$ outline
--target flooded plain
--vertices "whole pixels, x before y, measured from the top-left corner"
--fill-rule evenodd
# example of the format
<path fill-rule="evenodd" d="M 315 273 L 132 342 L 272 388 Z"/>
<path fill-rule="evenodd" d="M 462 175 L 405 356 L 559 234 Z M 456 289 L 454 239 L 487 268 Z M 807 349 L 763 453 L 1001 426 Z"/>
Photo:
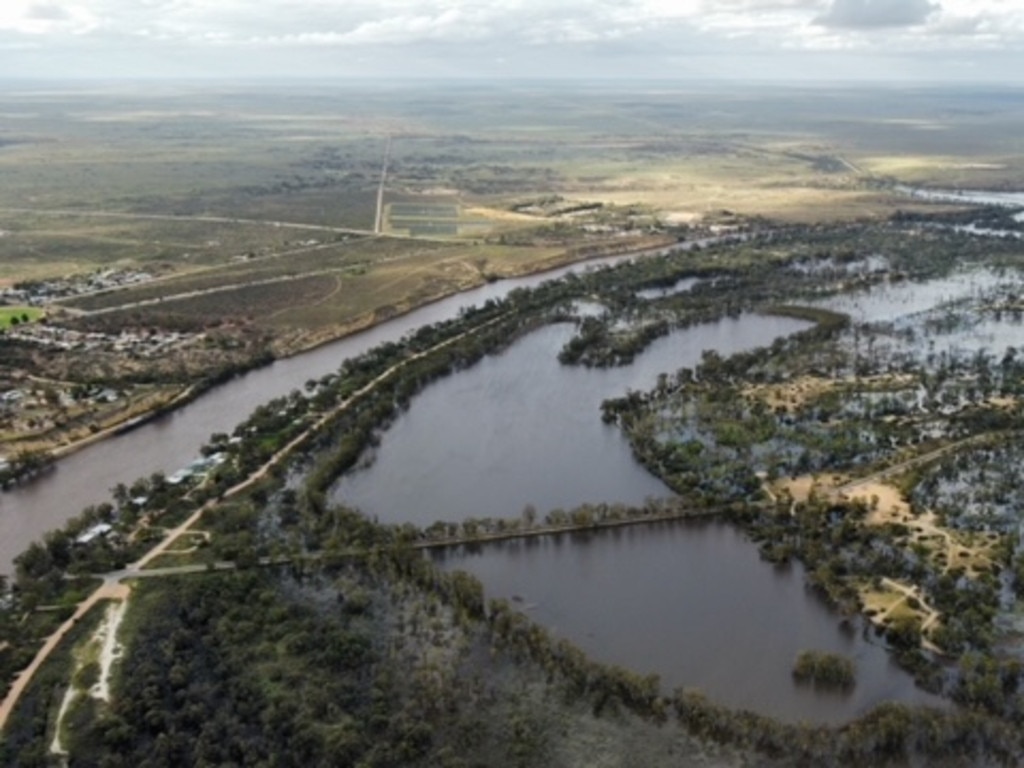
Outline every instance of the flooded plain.
<path fill-rule="evenodd" d="M 601 401 L 655 386 L 659 374 L 697 365 L 704 350 L 715 350 L 724 357 L 760 346 L 810 326 L 808 322 L 790 318 L 747 314 L 674 332 L 653 342 L 630 366 L 599 369 L 561 365 L 556 354 L 575 332 L 573 324 L 549 325 L 519 340 L 501 355 L 491 357 L 426 389 L 385 433 L 370 467 L 344 476 L 333 489 L 333 500 L 354 506 L 382 522 L 423 525 L 474 518 L 518 516 L 529 503 L 542 514 L 556 508 L 570 508 L 586 502 L 640 503 L 648 496 L 663 496 L 669 491 L 633 459 L 628 443 L 617 428 L 600 421 Z"/>
<path fill-rule="evenodd" d="M 29 482 L 0 494 L 0 573 L 12 573 L 14 558 L 48 531 L 61 527 L 88 505 L 110 501 L 111 489 L 119 483 L 129 484 L 158 471 L 169 475 L 189 463 L 213 432 L 230 432 L 260 405 L 302 387 L 305 381 L 337 371 L 342 362 L 383 343 L 395 341 L 425 325 L 457 317 L 461 309 L 503 297 L 516 288 L 530 287 L 579 271 L 617 264 L 634 258 L 638 254 L 626 254 L 580 263 L 521 278 L 498 281 L 443 299 L 349 337 L 240 375 L 210 390 L 186 406 L 124 434 L 99 442 L 60 460 L 54 469 Z"/>
<path fill-rule="evenodd" d="M 508 598 L 552 633 L 576 643 L 596 659 L 659 676 L 667 693 L 678 686 L 701 688 L 716 701 L 792 721 L 842 723 L 886 700 L 941 705 L 940 700 L 916 688 L 911 677 L 893 664 L 882 646 L 868 641 L 804 587 L 804 570 L 795 565 L 780 569 L 761 560 L 756 546 L 734 527 L 718 522 L 683 521 L 462 548 L 434 555 L 441 567 L 466 570 L 481 579 L 488 597 Z M 636 502 L 670 492 L 634 461 L 624 436 L 600 421 L 599 404 L 603 399 L 654 386 L 659 373 L 697 364 L 704 349 L 714 349 L 724 356 L 761 345 L 809 326 L 800 320 L 748 314 L 676 332 L 655 342 L 627 368 L 591 369 L 559 365 L 556 353 L 575 331 L 569 323 L 545 327 L 516 342 L 508 351 L 430 386 L 384 434 L 371 466 L 343 477 L 333 490 L 334 499 L 357 507 L 382 522 L 427 525 L 439 520 L 518 516 L 528 503 L 542 515 L 553 508 L 569 509 L 585 502 Z M 858 681 L 852 692 L 832 694 L 793 683 L 792 666 L 798 652 L 808 649 L 840 652 L 855 661 Z"/>
<path fill-rule="evenodd" d="M 464 548 L 434 555 L 443 568 L 469 571 L 484 583 L 488 596 L 508 599 L 555 635 L 572 641 L 597 660 L 622 665 L 641 674 L 657 673 L 667 693 L 678 687 L 699 688 L 717 702 L 786 720 L 837 723 L 849 720 L 886 700 L 940 706 L 940 700 L 915 687 L 911 676 L 896 666 L 882 647 L 865 640 L 855 623 L 843 629 L 840 617 L 804 586 L 804 571 L 799 565 L 778 567 L 761 560 L 757 549 L 738 529 L 723 522 L 681 521 Z M 823 692 L 793 682 L 792 665 L 799 651 L 809 649 L 841 653 L 855 662 L 857 683 L 850 692 Z"/>
<path fill-rule="evenodd" d="M 677 686 L 703 688 L 713 700 L 784 719 L 834 723 L 848 720 L 886 700 L 940 705 L 891 662 L 886 652 L 805 589 L 802 568 L 769 566 L 740 531 L 724 523 L 683 521 L 466 548 L 435 555 L 442 567 L 468 570 L 480 578 L 489 597 L 507 597 L 556 635 L 570 639 L 598 659 L 660 676 L 666 692 Z M 519 516 L 527 504 L 543 513 L 584 503 L 639 503 L 671 492 L 634 460 L 624 435 L 600 420 L 601 401 L 654 386 L 660 374 L 698 365 L 706 349 L 726 357 L 810 327 L 806 321 L 750 313 L 673 332 L 653 342 L 630 366 L 600 369 L 560 365 L 556 355 L 576 331 L 572 323 L 548 325 L 516 341 L 506 351 L 428 386 L 384 434 L 366 467 L 342 477 L 332 489 L 332 499 L 354 506 L 382 522 L 429 526 L 432 522 Z M 550 275 L 490 285 L 430 306 L 356 336 L 235 379 L 173 415 L 67 459 L 51 477 L 3 496 L 0 538 L 5 563 L 32 540 L 77 512 L 85 502 L 105 500 L 112 484 L 182 465 L 213 431 L 229 431 L 257 405 L 335 369 L 345 359 L 428 323 L 456 315 L 461 307 L 499 297 L 515 287 L 539 283 Z M 980 295 L 1000 278 L 984 272 L 921 284 L 893 283 L 820 303 L 864 321 L 892 321 L 943 303 Z M 858 684 L 848 693 L 824 692 L 793 683 L 792 662 L 801 650 L 834 651 L 855 660 Z M 693 288 L 684 281 L 668 290 L 679 292 Z"/>

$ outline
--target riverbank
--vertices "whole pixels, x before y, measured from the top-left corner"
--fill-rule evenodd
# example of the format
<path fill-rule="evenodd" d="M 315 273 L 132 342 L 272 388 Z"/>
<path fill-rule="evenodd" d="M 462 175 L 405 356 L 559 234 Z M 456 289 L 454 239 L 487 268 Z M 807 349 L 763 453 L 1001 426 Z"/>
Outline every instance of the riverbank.
<path fill-rule="evenodd" d="M 501 274 L 477 272 L 475 278 L 466 281 L 453 291 L 447 290 L 412 301 L 389 305 L 386 314 L 378 308 L 341 325 L 325 328 L 318 332 L 301 331 L 293 338 L 274 345 L 275 359 L 286 359 L 304 354 L 370 329 L 384 322 L 400 318 L 418 310 L 484 286 L 527 277 L 536 278 L 565 269 L 603 263 L 609 260 L 643 257 L 662 254 L 675 247 L 692 248 L 692 241 L 679 241 L 676 237 L 646 238 L 638 249 L 636 241 L 627 243 L 620 249 L 604 247 L 596 253 L 574 253 L 571 248 L 556 256 L 542 260 L 514 266 Z"/>
<path fill-rule="evenodd" d="M 548 398 L 536 397 L 549 389 L 541 385 L 539 368 L 527 369 L 517 354 L 534 351 L 526 357 L 554 368 L 552 350 L 559 348 L 573 328 L 564 307 L 581 296 L 597 297 L 609 306 L 613 290 L 629 296 L 650 280 L 652 270 L 664 269 L 664 278 L 676 278 L 674 271 L 689 268 L 689 257 L 651 261 L 511 294 L 504 302 L 454 316 L 434 326 L 411 333 L 390 327 L 391 337 L 359 358 L 347 354 L 341 372 L 312 378 L 305 393 L 296 389 L 290 394 L 263 404 L 235 431 L 243 440 L 224 449 L 229 457 L 220 470 L 212 472 L 206 484 L 176 486 L 173 490 L 156 481 L 148 482 L 145 492 L 167 493 L 166 500 L 155 501 L 151 509 L 167 510 L 167 516 L 156 523 L 174 527 L 199 504 L 217 510 L 203 520 L 210 537 L 196 560 L 208 561 L 216 572 L 218 562 L 233 562 L 240 572 L 230 577 L 199 577 L 203 584 L 234 584 L 253 575 L 256 566 L 270 563 L 266 559 L 300 541 L 298 550 L 348 552 L 358 549 L 374 555 L 374 560 L 392 558 L 394 572 L 423 573 L 422 581 L 433 595 L 455 594 L 461 601 L 459 607 L 475 616 L 483 614 L 484 595 L 497 599 L 486 605 L 496 639 L 519 638 L 518 623 L 527 621 L 521 608 L 508 615 L 501 607 L 502 598 L 533 612 L 522 633 L 521 652 L 541 654 L 546 661 L 571 661 L 582 654 L 619 667 L 593 667 L 584 680 L 610 680 L 612 688 L 624 690 L 628 701 L 662 718 L 677 699 L 688 724 L 696 728 L 699 718 L 689 719 L 695 712 L 710 712 L 713 719 L 731 723 L 731 713 L 683 696 L 671 700 L 658 694 L 658 678 L 630 672 L 622 675 L 607 670 L 636 670 L 664 675 L 670 686 L 698 684 L 713 692 L 714 700 L 749 711 L 755 706 L 771 714 L 756 722 L 760 731 L 776 733 L 779 743 L 792 743 L 793 728 L 778 723 L 784 709 L 794 721 L 807 719 L 801 705 L 818 718 L 827 706 L 816 699 L 800 705 L 799 696 L 812 697 L 817 694 L 802 688 L 789 693 L 791 701 L 784 707 L 780 704 L 780 685 L 768 678 L 772 673 L 791 686 L 791 660 L 799 650 L 842 652 L 858 661 L 857 701 L 834 701 L 836 722 L 848 722 L 853 714 L 866 718 L 829 734 L 860 732 L 861 726 L 892 711 L 894 705 L 888 703 L 871 712 L 871 704 L 896 698 L 893 687 L 895 675 L 884 652 L 866 639 L 837 627 L 835 615 L 808 601 L 790 618 L 778 612 L 801 601 L 788 599 L 789 594 L 805 595 L 804 578 L 817 582 L 831 571 L 810 559 L 810 553 L 799 553 L 816 569 L 811 577 L 798 562 L 773 570 L 773 579 L 765 578 L 766 565 L 750 542 L 730 526 L 701 522 L 691 526 L 662 524 L 649 533 L 639 526 L 603 535 L 532 537 L 530 543 L 472 547 L 446 551 L 442 568 L 455 568 L 449 583 L 425 566 L 426 558 L 415 556 L 415 542 L 432 534 L 426 530 L 419 530 L 411 513 L 386 525 L 377 524 L 375 509 L 365 508 L 365 517 L 343 506 L 328 504 L 322 492 L 339 473 L 351 468 L 365 449 L 378 446 L 373 437 L 385 428 L 396 429 L 399 420 L 420 418 L 426 414 L 431 395 L 459 405 L 455 418 L 443 418 L 447 430 L 426 429 L 432 454 L 440 454 L 464 476 L 479 478 L 485 494 L 508 501 L 511 497 L 495 487 L 490 477 L 476 471 L 463 453 L 439 446 L 439 434 L 448 442 L 455 429 L 450 422 L 467 422 L 477 435 L 499 434 L 502 442 L 516 444 L 509 425 L 521 421 L 511 406 L 532 397 L 549 405 Z M 803 344 L 830 342 L 820 325 L 834 316 L 818 314 L 816 329 L 772 341 L 772 345 L 736 358 L 737 341 L 750 346 L 755 340 L 750 332 L 756 328 L 771 338 L 777 336 L 761 316 L 741 315 L 723 317 L 709 324 L 687 326 L 687 345 L 672 347 L 670 338 L 658 343 L 670 345 L 660 353 L 653 347 L 637 357 L 637 366 L 651 366 L 648 387 L 655 381 L 656 391 L 667 395 L 675 389 L 672 379 L 654 377 L 654 371 L 665 371 L 667 359 L 674 365 L 702 366 L 701 370 L 686 368 L 675 383 L 684 391 L 686 381 L 709 382 L 716 376 L 714 392 L 729 392 L 722 386 L 727 378 L 737 388 L 741 383 L 731 380 L 765 357 L 766 364 L 776 365 L 784 354 L 805 361 L 813 358 L 803 353 Z M 475 413 L 467 397 L 455 397 L 434 382 L 453 373 L 449 381 L 461 393 L 481 390 L 473 378 L 489 374 L 494 380 L 490 410 L 504 417 L 502 429 L 490 429 Z M 584 380 L 624 375 L 620 373 L 557 367 L 560 380 L 570 375 L 580 379 L 571 386 L 549 387 L 573 393 L 570 404 L 558 409 L 594 421 L 595 412 L 582 397 Z M 782 539 L 805 515 L 787 505 L 778 510 L 763 511 L 752 523 L 761 525 L 765 541 L 789 544 Z M 535 523 L 536 506 L 511 499 L 513 510 L 522 509 L 519 523 L 462 519 L 462 532 L 469 533 L 466 523 L 473 522 L 478 533 L 495 533 L 511 539 L 499 527 L 543 527 Z M 320 561 L 308 564 L 298 562 L 278 575 L 291 587 L 304 579 L 315 585 L 335 564 Z M 562 466 L 549 461 L 526 482 L 517 482 L 534 498 L 543 479 L 549 477 L 561 487 L 569 482 Z M 549 413 L 538 413 L 544 428 L 527 431 L 529 453 L 542 454 L 548 432 L 563 432 Z M 617 653 L 606 640 L 617 636 L 608 626 L 609 615 L 634 638 L 655 640 L 655 649 L 629 644 Z M 915 691 L 905 675 L 898 691 L 908 716 L 925 717 L 924 710 L 910 709 L 911 703 L 927 703 L 927 698 Z M 415 505 L 433 516 L 459 514 L 448 505 L 431 502 L 423 488 L 415 489 Z M 589 527 L 586 517 L 558 511 L 547 499 L 535 499 L 542 509 L 552 509 L 551 522 L 568 521 L 580 531 Z M 346 606 L 341 613 L 356 615 L 365 609 L 365 599 L 357 592 L 343 587 L 340 598 L 331 603 Z M 730 309 L 725 299 L 731 291 L 750 300 L 752 285 L 748 282 L 724 290 L 707 302 L 721 313 Z M 742 649 L 734 658 L 727 655 L 721 641 L 722 636 L 756 638 L 757 651 Z M 844 508 L 837 514 L 807 514 L 808 522 L 837 526 L 852 519 L 857 510 Z M 768 700 L 761 703 L 723 698 L 722 690 L 767 692 Z M 755 295 L 759 306 L 779 307 L 777 293 L 795 299 L 794 291 L 774 290 Z M 89 572 L 115 576 L 102 557 L 105 546 L 101 543 L 92 548 L 95 564 Z M 704 632 L 707 657 L 700 657 L 682 642 Z M 840 541 L 837 531 L 830 530 L 801 537 L 800 541 Z M 606 474 L 605 470 L 583 456 L 587 479 Z M 816 616 L 813 633 L 794 638 L 793 627 L 807 628 L 806 616 Z M 736 674 L 735 683 L 701 678 L 698 673 Z M 508 367 L 521 376 L 528 395 L 517 394 Z M 552 645 L 545 644 L 545 627 L 559 627 L 565 642 L 552 636 Z M 577 432 L 572 432 L 575 454 L 592 441 Z M 593 521 L 612 514 L 612 510 L 599 503 L 593 507 Z M 331 416 L 358 396 L 360 400 L 336 423 Z M 474 502 L 472 515 L 494 515 L 493 508 Z M 252 533 L 265 530 L 268 519 L 274 522 L 275 534 L 272 539 Z M 226 444 L 223 435 L 202 448 L 204 453 Z M 743 385 L 772 378 L 763 374 L 743 377 Z M 742 659 L 758 659 L 758 669 L 742 670 Z M 452 540 L 453 523 L 433 534 Z M 730 604 L 739 606 L 735 623 L 726 620 Z M 381 449 L 371 467 L 382 467 L 388 460 Z M 428 471 L 434 483 L 450 488 L 452 483 Z M 689 301 L 677 310 L 695 314 L 699 308 Z M 424 469 L 424 450 L 417 450 L 416 470 Z M 291 382 L 310 371 L 289 368 Z M 627 379 L 605 382 L 619 393 Z M 397 432 L 391 431 L 381 446 L 395 445 Z M 713 497 L 692 495 L 686 501 L 698 504 Z M 41 593 L 37 605 L 49 606 L 55 601 Z M 298 462 L 293 463 L 280 452 L 291 449 Z M 464 575 L 475 571 L 467 566 L 476 563 L 478 581 Z M 654 661 L 658 649 L 666 654 L 664 663 Z M 860 655 L 860 648 L 874 660 L 867 665 Z M 721 569 L 721 562 L 730 562 L 728 579 Z M 742 556 L 745 576 L 738 576 L 738 562 Z M 541 332 L 532 321 L 548 320 Z M 509 468 L 500 456 L 496 459 L 504 473 Z M 674 665 L 682 659 L 698 670 Z M 604 427 L 610 441 L 622 439 Z M 692 456 L 681 455 L 669 458 L 687 459 L 692 470 Z M 81 527 L 69 529 L 68 537 L 77 536 Z M 722 254 L 713 251 L 707 258 L 718 261 Z M 417 405 L 412 410 L 403 408 L 416 397 Z M 725 432 L 724 437 L 736 441 L 736 432 Z M 778 639 L 769 639 L 768 630 L 778 631 Z M 590 601 L 582 615 L 580 606 L 584 598 Z M 663 617 L 676 617 L 675 624 L 662 622 Z M 738 498 L 737 489 L 730 488 L 729 498 Z M 335 348 L 333 358 L 339 356 L 346 348 Z M 434 351 L 439 353 L 434 360 L 423 359 Z M 893 584 L 905 584 L 902 580 L 887 576 Z M 477 338 L 466 339 L 475 330 L 482 332 Z M 686 480 L 678 470 L 671 479 Z M 636 395 L 637 405 L 643 405 L 644 395 Z M 631 557 L 640 567 L 626 567 Z M 707 609 L 707 616 L 693 612 L 698 608 Z M 166 590 L 172 594 L 178 585 L 167 585 Z M 782 270 L 772 268 L 773 281 Z M 929 714 L 946 722 L 947 715 Z M 486 453 L 476 444 L 475 455 Z M 391 486 L 389 482 L 378 482 L 379 487 Z M 446 310 L 456 309 L 456 304 L 447 304 Z M 787 590 L 782 600 L 778 588 Z M 960 715 L 949 715 L 951 724 Z M 701 355 L 708 348 L 716 354 Z M 600 388 L 593 395 L 606 396 Z M 157 554 L 170 554 L 166 547 Z M 277 465 L 266 468 L 280 456 Z M 488 355 L 501 349 L 502 355 Z M 644 601 L 648 595 L 656 604 Z M 687 409 L 671 409 L 682 414 Z M 411 478 L 403 486 L 413 486 Z"/>
<path fill-rule="evenodd" d="M 160 403 L 148 410 L 134 414 L 122 421 L 117 422 L 95 433 L 66 445 L 60 446 L 50 452 L 53 459 L 58 460 L 108 438 L 125 433 L 130 430 L 143 425 L 154 419 L 171 412 L 189 402 L 200 393 L 201 389 L 195 385 L 191 385 L 169 401 L 164 403 Z"/>
<path fill-rule="evenodd" d="M 102 584 L 78 604 L 73 614 L 46 639 L 28 666 L 19 673 L 0 706 L 0 732 L 2 732 L 8 718 L 33 677 L 77 621 L 102 599 L 126 600 L 129 594 L 123 582 L 156 558 L 165 553 L 173 542 L 198 522 L 207 512 L 250 490 L 340 415 L 352 408 L 354 404 L 375 390 L 404 368 L 455 344 L 503 319 L 499 317 L 481 324 L 424 350 L 411 355 L 390 366 L 329 410 L 231 487 L 200 503 L 188 517 L 143 554 L 131 565 L 116 575 L 104 574 Z"/>
<path fill-rule="evenodd" d="M 386 323 L 397 320 L 472 291 L 495 285 L 495 296 L 501 295 L 504 284 L 511 280 L 545 278 L 555 279 L 574 269 L 663 254 L 676 247 L 686 249 L 709 241 L 680 242 L 673 237 L 646 238 L 642 244 L 631 241 L 619 249 L 609 249 L 606 245 L 599 253 L 583 254 L 569 249 L 556 256 L 528 264 L 518 265 L 496 279 L 494 275 L 478 274 L 477 279 L 452 291 L 446 291 L 393 307 L 385 314 L 379 308 L 343 325 L 327 328 L 318 333 L 305 332 L 276 344 L 264 354 L 247 365 L 233 367 L 220 374 L 192 384 L 168 402 L 159 402 L 147 409 L 134 411 L 122 419 L 69 444 L 46 449 L 43 453 L 48 466 L 112 437 L 123 435 L 154 420 L 175 412 L 228 380 L 283 360 L 296 359 L 331 345 L 370 331 Z M 43 473 L 33 472 L 11 484 L 11 488 L 33 484 Z"/>

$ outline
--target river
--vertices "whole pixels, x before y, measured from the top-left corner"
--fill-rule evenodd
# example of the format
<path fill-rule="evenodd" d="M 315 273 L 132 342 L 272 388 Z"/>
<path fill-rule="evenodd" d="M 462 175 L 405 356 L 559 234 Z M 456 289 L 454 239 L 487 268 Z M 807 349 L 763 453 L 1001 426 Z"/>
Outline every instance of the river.
<path fill-rule="evenodd" d="M 917 198 L 939 202 L 954 202 L 978 205 L 990 205 L 1017 208 L 1024 208 L 1024 192 L 1002 192 L 978 190 L 935 190 L 909 187 L 900 185 L 896 187 L 899 192 Z M 1013 216 L 1016 220 L 1024 222 L 1024 211 Z"/>
<path fill-rule="evenodd" d="M 626 254 L 576 264 L 520 278 L 496 281 L 436 302 L 346 338 L 241 375 L 210 390 L 186 406 L 125 434 L 95 444 L 58 461 L 55 470 L 0 495 L 0 572 L 12 573 L 14 557 L 49 531 L 61 527 L 87 505 L 110 501 L 110 490 L 119 483 L 127 484 L 158 471 L 169 474 L 189 463 L 213 432 L 230 432 L 259 405 L 303 386 L 304 382 L 337 370 L 344 359 L 356 356 L 384 342 L 394 341 L 422 326 L 455 317 L 462 308 L 501 298 L 517 287 L 531 287 L 574 271 L 619 263 L 633 258 L 638 254 Z"/>

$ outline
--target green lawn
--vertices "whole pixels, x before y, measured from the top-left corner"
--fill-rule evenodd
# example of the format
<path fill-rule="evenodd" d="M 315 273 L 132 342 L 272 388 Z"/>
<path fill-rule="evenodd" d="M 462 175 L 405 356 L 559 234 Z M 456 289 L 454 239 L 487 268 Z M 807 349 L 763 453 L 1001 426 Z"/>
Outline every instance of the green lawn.
<path fill-rule="evenodd" d="M 0 307 L 0 330 L 5 329 L 11 325 L 26 321 L 31 322 L 37 320 L 44 314 L 42 309 L 31 307 Z"/>

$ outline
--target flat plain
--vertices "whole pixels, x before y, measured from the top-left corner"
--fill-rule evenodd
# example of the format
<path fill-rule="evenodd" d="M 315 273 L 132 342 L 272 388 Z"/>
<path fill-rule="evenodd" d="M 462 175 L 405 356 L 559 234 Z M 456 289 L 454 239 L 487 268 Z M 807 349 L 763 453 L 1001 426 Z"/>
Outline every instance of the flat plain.
<path fill-rule="evenodd" d="M 218 425 L 191 464 L 168 477 L 122 447 L 127 470 L 109 497 L 27 546 L 0 611 L 0 667 L 12 685 L 0 710 L 0 759 L 13 764 L 92 763 L 256 763 L 258 750 L 319 764 L 316 754 L 366 765 L 752 764 L 991 764 L 1024 754 L 1020 613 L 1024 566 L 1019 536 L 1022 370 L 1017 354 L 1020 237 L 988 238 L 994 228 L 1022 229 L 1008 210 L 930 202 L 906 189 L 1019 191 L 1024 165 L 1018 130 L 1024 99 L 1011 90 L 745 88 L 651 84 L 452 86 L 376 84 L 282 88 L 11 87 L 0 100 L 0 483 L 64 489 L 53 509 L 74 506 L 87 490 L 67 470 L 37 477 L 52 459 L 121 431 L 166 447 L 187 421 L 214 429 L 192 409 L 147 424 L 147 417 L 288 368 L 292 391 L 257 406 L 242 424 Z M 676 545 L 660 568 L 649 539 L 632 569 L 623 555 L 589 558 L 566 616 L 543 617 L 571 572 L 554 573 L 535 591 L 429 565 L 422 550 L 500 554 L 499 541 L 535 554 L 629 540 L 642 528 L 666 544 L 671 525 L 693 537 L 710 516 L 742 530 L 702 579 Z M 475 286 L 599 256 L 660 253 L 526 288 L 495 285 L 497 299 L 372 348 L 317 379 L 306 356 L 232 380 L 234 376 Z M 762 710 L 731 702 L 726 685 L 698 693 L 636 644 L 622 667 L 599 643 L 607 622 L 688 662 L 700 657 L 684 643 L 707 630 L 715 663 L 778 673 L 771 683 L 737 685 L 774 697 Z M 496 463 L 532 495 L 552 476 L 561 490 L 573 485 L 571 460 L 585 458 L 579 493 L 589 499 L 611 429 L 645 481 L 657 477 L 674 496 L 558 506 L 526 496 L 520 512 L 489 473 Z M 481 411 L 456 389 L 450 413 L 412 442 L 400 432 L 406 413 L 424 415 L 429 397 L 552 329 L 565 334 L 561 352 L 523 362 L 485 386 Z M 428 482 L 404 475 L 374 487 L 412 489 L 410 510 L 390 500 L 379 509 L 333 496 L 340 483 L 389 467 L 388 449 L 405 439 Z M 626 373 L 656 363 L 658 383 L 586 401 L 586 379 Z M 664 588 L 695 583 L 710 619 L 698 620 Z M 757 586 L 798 581 L 799 599 L 752 597 Z M 795 656 L 791 641 L 821 611 L 826 629 Z M 818 595 L 792 620 L 752 612 L 800 605 L 808 585 Z M 805 695 L 837 725 L 810 724 L 795 706 Z M 513 459 L 551 452 L 542 469 L 516 474 Z M 601 625 L 571 629 L 588 600 L 595 600 Z M 566 406 L 509 416 L 513 405 L 555 403 L 564 394 Z M 467 517 L 431 486 L 465 495 Z M 752 581 L 730 581 L 746 551 Z M 672 613 L 687 620 L 678 630 L 649 621 Z M 732 642 L 744 634 L 758 645 L 753 655 Z M 512 448 L 504 459 L 480 435 Z M 772 346 L 747 349 L 762 330 Z M 563 449 L 544 430 L 573 438 Z"/>

